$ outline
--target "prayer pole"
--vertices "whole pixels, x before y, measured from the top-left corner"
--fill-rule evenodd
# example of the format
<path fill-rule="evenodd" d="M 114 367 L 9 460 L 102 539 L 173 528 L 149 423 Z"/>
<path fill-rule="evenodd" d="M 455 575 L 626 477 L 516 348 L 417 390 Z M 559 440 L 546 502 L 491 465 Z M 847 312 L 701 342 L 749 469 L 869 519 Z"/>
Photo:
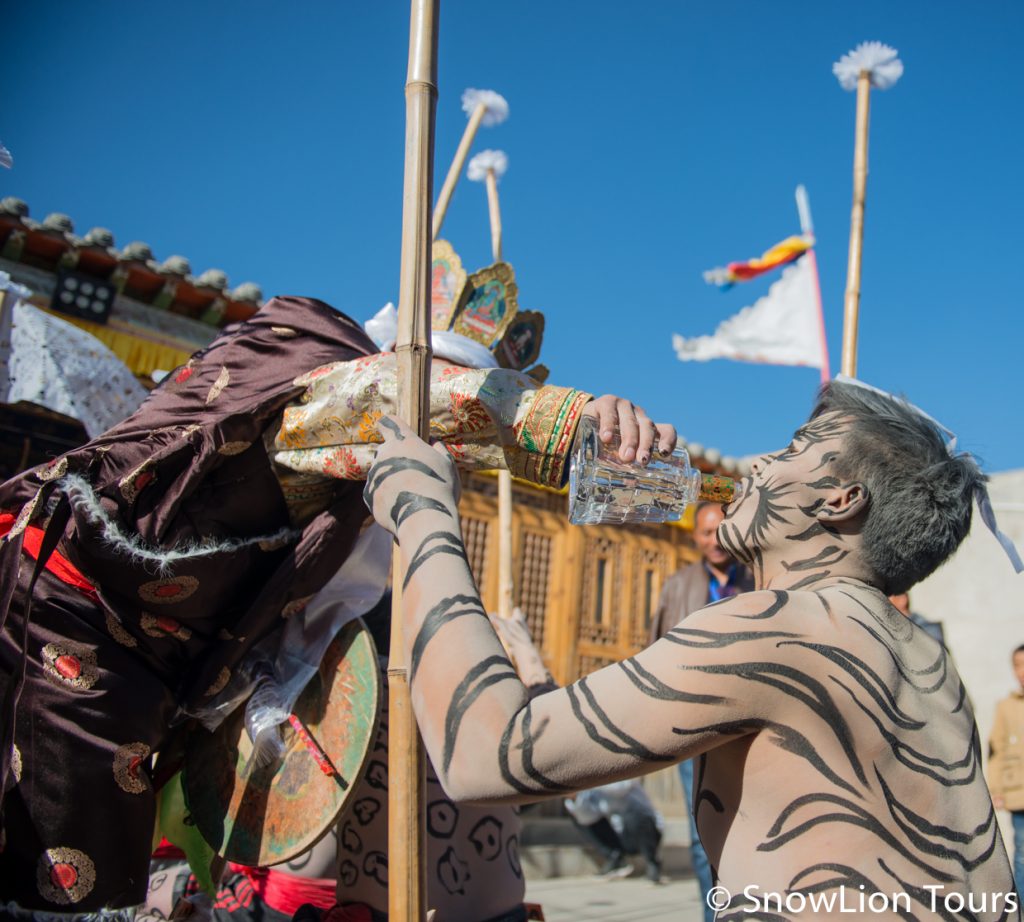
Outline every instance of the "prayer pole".
<path fill-rule="evenodd" d="M 498 529 L 499 537 L 498 616 L 503 619 L 511 618 L 514 601 L 512 495 L 512 476 L 508 470 L 498 470 Z M 486 184 L 493 259 L 498 263 L 502 258 L 502 231 L 499 198 L 497 185 L 498 179 L 507 169 L 507 158 L 502 151 L 483 151 L 470 162 L 469 178 L 478 182 L 481 176 Z"/>
<path fill-rule="evenodd" d="M 870 94 L 870 73 L 861 70 L 857 83 L 855 146 L 853 174 L 853 198 L 848 258 L 848 268 L 844 302 L 844 327 L 841 365 L 843 374 L 855 378 L 857 349 L 864 218 L 867 175 L 867 154 Z"/>
<path fill-rule="evenodd" d="M 437 92 L 437 30 L 440 0 L 412 0 L 406 98 L 406 129 L 399 306 L 396 348 L 399 413 L 423 439 L 429 433 L 429 386 L 432 355 L 430 313 L 431 216 L 434 133 Z M 389 662 L 388 832 L 389 866 L 388 904 L 389 918 L 397 922 L 423 922 L 426 917 L 426 892 L 424 814 L 425 774 L 423 749 L 412 708 L 402 629 L 400 579 L 395 577 Z M 395 574 L 401 569 L 396 553 Z"/>
<path fill-rule="evenodd" d="M 898 59 L 896 50 L 877 42 L 865 42 L 833 64 L 833 71 L 843 88 L 857 92 L 852 211 L 848 261 L 848 270 L 844 302 L 844 325 L 841 367 L 842 374 L 852 377 L 856 377 L 858 331 L 864 218 L 868 164 L 868 138 L 870 91 L 872 87 L 886 89 L 895 84 L 903 72 L 903 65 Z"/>
<path fill-rule="evenodd" d="M 499 124 L 507 118 L 509 109 L 507 102 L 500 94 L 490 90 L 479 90 L 470 88 L 463 93 L 462 100 L 463 111 L 470 117 L 443 185 L 434 209 L 432 229 L 432 239 L 436 239 L 440 232 L 451 198 L 460 176 L 468 154 L 480 125 L 490 126 Z"/>

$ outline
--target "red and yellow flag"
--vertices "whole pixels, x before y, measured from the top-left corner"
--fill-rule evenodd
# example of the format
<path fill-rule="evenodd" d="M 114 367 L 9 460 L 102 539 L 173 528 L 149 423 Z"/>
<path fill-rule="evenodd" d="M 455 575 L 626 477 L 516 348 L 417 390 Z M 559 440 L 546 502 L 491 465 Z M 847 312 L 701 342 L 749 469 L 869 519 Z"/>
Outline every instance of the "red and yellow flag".
<path fill-rule="evenodd" d="M 726 266 L 710 270 L 704 273 L 705 280 L 722 288 L 728 288 L 737 282 L 747 281 L 794 261 L 810 249 L 815 244 L 812 237 L 801 235 L 794 235 L 776 244 L 760 256 L 746 261 L 732 262 Z"/>

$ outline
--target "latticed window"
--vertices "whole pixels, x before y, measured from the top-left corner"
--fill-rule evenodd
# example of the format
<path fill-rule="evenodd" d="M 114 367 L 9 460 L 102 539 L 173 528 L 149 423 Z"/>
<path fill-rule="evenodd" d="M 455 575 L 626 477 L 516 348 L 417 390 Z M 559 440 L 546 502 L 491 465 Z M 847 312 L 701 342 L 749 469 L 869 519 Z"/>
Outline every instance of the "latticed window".
<path fill-rule="evenodd" d="M 522 534 L 522 543 L 519 558 L 519 571 L 515 584 L 518 606 L 522 609 L 526 616 L 531 635 L 538 645 L 543 644 L 545 626 L 552 544 L 551 535 L 524 530 Z"/>
<path fill-rule="evenodd" d="M 629 632 L 629 641 L 636 647 L 646 646 L 654 613 L 658 603 L 663 577 L 668 564 L 663 550 L 646 547 L 638 547 L 634 556 L 634 576 L 633 609 L 631 613 Z"/>
<path fill-rule="evenodd" d="M 578 675 L 582 677 L 598 670 L 617 661 L 613 658 L 609 658 L 589 655 L 581 655 L 578 659 Z"/>
<path fill-rule="evenodd" d="M 482 590 L 485 585 L 485 579 L 487 575 L 486 565 L 488 554 L 489 523 L 485 520 L 469 517 L 463 517 L 462 522 L 464 541 L 471 570 L 478 587 Z"/>
<path fill-rule="evenodd" d="M 617 623 L 621 614 L 622 553 L 620 545 L 606 538 L 588 539 L 584 560 L 582 606 L 580 622 L 580 640 L 599 643 L 614 643 L 618 634 Z"/>

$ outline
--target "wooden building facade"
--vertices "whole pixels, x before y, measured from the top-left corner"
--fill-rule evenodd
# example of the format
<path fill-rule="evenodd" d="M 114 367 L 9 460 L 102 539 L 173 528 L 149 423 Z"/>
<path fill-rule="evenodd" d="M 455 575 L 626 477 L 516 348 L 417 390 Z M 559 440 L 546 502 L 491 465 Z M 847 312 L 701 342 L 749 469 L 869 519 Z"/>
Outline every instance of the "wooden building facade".
<path fill-rule="evenodd" d="M 646 645 L 651 621 L 665 579 L 680 567 L 697 558 L 691 537 L 692 522 L 657 526 L 573 526 L 568 521 L 566 494 L 515 480 L 513 488 L 514 603 L 523 610 L 549 670 L 560 684 L 568 683 L 607 664 L 631 656 Z M 493 475 L 474 473 L 466 476 L 460 508 L 468 557 L 485 604 L 489 611 L 497 610 L 498 586 L 497 479 Z"/>

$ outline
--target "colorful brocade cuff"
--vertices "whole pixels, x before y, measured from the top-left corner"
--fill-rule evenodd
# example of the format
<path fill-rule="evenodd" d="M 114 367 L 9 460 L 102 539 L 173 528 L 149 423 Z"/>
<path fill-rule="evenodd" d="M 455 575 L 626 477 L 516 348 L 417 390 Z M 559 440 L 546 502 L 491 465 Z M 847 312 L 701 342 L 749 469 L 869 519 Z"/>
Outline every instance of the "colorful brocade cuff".
<path fill-rule="evenodd" d="M 590 394 L 571 388 L 544 386 L 537 390 L 524 415 L 514 426 L 516 444 L 514 451 L 506 451 L 506 458 L 510 472 L 515 476 L 546 486 L 558 488 L 562 486 L 567 472 L 566 467 L 576 430 L 583 407 L 592 399 Z"/>

